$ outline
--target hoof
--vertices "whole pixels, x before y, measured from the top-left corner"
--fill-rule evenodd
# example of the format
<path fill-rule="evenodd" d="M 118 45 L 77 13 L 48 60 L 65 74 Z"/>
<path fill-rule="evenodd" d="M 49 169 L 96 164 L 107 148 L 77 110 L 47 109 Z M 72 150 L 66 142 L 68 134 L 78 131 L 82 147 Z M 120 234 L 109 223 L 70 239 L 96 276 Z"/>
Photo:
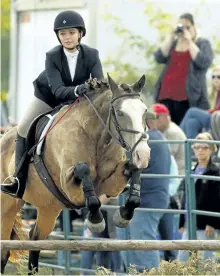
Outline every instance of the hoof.
<path fill-rule="evenodd" d="M 123 218 L 122 217 L 120 213 L 120 209 L 117 209 L 114 214 L 113 216 L 113 220 L 116 226 L 120 228 L 124 228 L 127 227 L 130 222 L 130 220 L 127 220 Z"/>
<path fill-rule="evenodd" d="M 103 218 L 101 222 L 97 223 L 93 223 L 88 220 L 87 221 L 87 225 L 90 231 L 93 232 L 101 233 L 102 232 L 105 230 L 106 224 L 104 218 Z"/>

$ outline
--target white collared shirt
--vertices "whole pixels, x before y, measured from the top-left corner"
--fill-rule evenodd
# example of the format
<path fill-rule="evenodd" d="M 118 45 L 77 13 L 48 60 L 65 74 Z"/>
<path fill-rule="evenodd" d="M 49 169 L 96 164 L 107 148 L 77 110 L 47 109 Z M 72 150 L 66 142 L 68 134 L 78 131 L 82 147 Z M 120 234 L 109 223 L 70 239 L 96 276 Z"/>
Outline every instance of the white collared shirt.
<path fill-rule="evenodd" d="M 71 76 L 72 80 L 74 79 L 75 73 L 77 62 L 77 60 L 79 52 L 78 50 L 72 53 L 67 51 L 64 47 L 63 50 L 64 48 L 64 52 L 67 58 L 68 63 Z"/>

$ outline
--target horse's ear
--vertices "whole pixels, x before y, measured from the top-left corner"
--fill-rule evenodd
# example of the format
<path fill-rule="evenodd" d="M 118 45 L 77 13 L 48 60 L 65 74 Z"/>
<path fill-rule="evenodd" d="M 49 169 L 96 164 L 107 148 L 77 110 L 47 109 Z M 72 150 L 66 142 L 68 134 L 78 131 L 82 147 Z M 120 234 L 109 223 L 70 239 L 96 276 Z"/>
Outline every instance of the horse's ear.
<path fill-rule="evenodd" d="M 108 83 L 113 94 L 114 95 L 119 95 L 120 93 L 118 86 L 113 79 L 112 79 L 108 73 L 107 72 L 107 77 Z"/>
<path fill-rule="evenodd" d="M 144 74 L 137 82 L 132 85 L 133 90 L 132 88 L 132 90 L 136 93 L 140 93 L 143 89 L 145 84 L 145 81 L 146 79 Z"/>

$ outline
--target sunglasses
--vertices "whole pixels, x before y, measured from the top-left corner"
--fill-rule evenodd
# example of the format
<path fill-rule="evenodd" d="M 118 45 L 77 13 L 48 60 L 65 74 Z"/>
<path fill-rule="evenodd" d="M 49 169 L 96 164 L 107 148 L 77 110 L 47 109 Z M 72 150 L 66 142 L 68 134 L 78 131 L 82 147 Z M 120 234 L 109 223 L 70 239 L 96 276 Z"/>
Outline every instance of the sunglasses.
<path fill-rule="evenodd" d="M 214 78 L 220 79 L 220 75 L 212 75 L 212 79 L 216 79 Z"/>
<path fill-rule="evenodd" d="M 207 150 L 211 148 L 207 145 L 195 145 L 191 147 L 195 150 L 203 149 L 201 150 Z"/>

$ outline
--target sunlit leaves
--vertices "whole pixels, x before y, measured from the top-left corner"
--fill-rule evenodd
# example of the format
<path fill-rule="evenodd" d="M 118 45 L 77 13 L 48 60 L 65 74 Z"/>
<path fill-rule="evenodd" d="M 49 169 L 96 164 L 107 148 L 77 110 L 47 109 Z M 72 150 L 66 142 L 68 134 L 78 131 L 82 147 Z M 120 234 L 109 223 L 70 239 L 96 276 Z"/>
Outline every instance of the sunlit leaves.
<path fill-rule="evenodd" d="M 1 30 L 2 36 L 5 35 L 7 35 L 7 31 L 8 33 L 10 29 L 10 0 L 1 0 Z"/>

